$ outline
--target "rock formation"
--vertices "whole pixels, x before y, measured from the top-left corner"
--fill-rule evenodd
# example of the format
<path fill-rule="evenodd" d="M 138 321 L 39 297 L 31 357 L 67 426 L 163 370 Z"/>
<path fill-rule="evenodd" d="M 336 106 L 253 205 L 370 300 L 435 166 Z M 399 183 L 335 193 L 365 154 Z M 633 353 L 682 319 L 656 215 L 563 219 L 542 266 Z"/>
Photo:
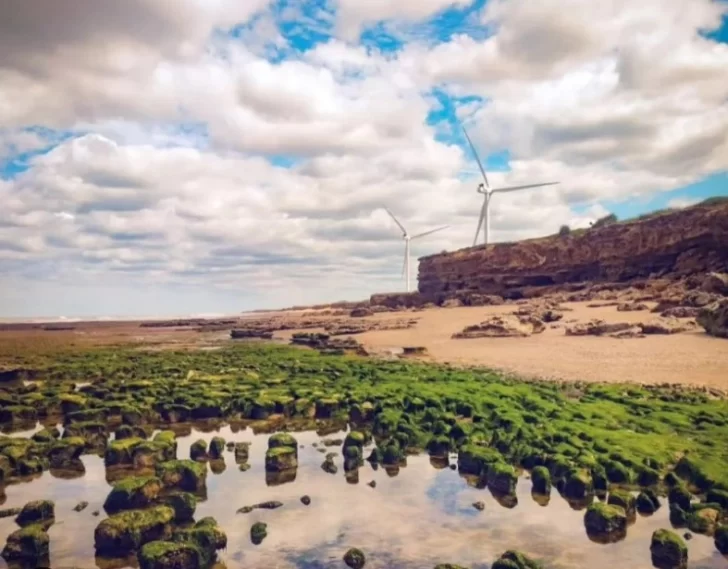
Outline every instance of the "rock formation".
<path fill-rule="evenodd" d="M 631 222 L 619 223 L 572 233 L 567 238 L 556 236 L 513 243 L 501 243 L 464 249 L 422 258 L 419 265 L 419 299 L 409 298 L 412 304 L 430 302 L 440 304 L 449 297 L 461 299 L 474 295 L 496 295 L 509 299 L 535 296 L 556 290 L 579 291 L 594 283 L 632 283 L 660 277 L 675 279 L 711 272 L 724 272 L 728 266 L 728 200 L 710 204 L 704 204 Z M 725 281 L 717 277 L 708 287 L 711 292 L 720 290 Z"/>

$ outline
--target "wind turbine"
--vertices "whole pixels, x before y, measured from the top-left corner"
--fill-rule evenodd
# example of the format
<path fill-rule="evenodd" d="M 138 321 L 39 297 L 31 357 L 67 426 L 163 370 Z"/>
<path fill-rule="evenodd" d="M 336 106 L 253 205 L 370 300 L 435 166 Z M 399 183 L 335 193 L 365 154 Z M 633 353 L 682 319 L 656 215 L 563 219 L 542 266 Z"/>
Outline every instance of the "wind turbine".
<path fill-rule="evenodd" d="M 560 182 L 552 182 L 503 187 L 499 188 L 491 188 L 485 171 L 475 148 L 464 126 L 463 131 L 475 158 L 483 177 L 484 183 L 480 183 L 476 191 L 484 195 L 484 199 L 474 240 L 473 246 L 477 245 L 478 237 L 482 225 L 483 228 L 484 245 L 489 244 L 490 219 L 490 202 L 493 194 L 498 193 L 503 193 L 527 189 L 558 184 Z"/>
<path fill-rule="evenodd" d="M 411 236 L 404 227 L 389 209 L 385 207 L 385 210 L 402 231 L 405 243 L 405 247 L 403 269 L 403 274 L 406 278 L 406 292 L 410 293 L 410 241 L 429 235 L 447 228 L 449 226 L 444 226 L 428 231 Z"/>

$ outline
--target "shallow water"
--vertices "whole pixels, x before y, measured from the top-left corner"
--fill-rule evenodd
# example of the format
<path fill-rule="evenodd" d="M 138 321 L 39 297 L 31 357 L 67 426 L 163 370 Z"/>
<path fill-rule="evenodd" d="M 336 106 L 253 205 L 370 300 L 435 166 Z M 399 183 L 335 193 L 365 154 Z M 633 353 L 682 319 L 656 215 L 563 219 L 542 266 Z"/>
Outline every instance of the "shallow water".
<path fill-rule="evenodd" d="M 213 515 L 228 537 L 228 547 L 218 555 L 227 568 L 250 567 L 305 569 L 343 567 L 342 556 L 349 547 L 360 547 L 367 556 L 366 568 L 432 568 L 438 563 L 456 563 L 477 569 L 485 569 L 506 549 L 517 549 L 543 561 L 546 567 L 603 569 L 652 567 L 649 548 L 652 531 L 669 527 L 667 501 L 653 517 L 638 517 L 623 540 L 613 544 L 596 544 L 587 537 L 583 522 L 584 510 L 573 509 L 554 489 L 547 505 L 540 505 L 530 494 L 531 483 L 523 474 L 517 485 L 517 505 L 502 506 L 488 490 L 474 488 L 453 469 L 434 466 L 427 455 L 408 457 L 407 464 L 396 473 L 365 464 L 358 470 L 358 481 L 345 477 L 341 455 L 334 459 L 340 471 L 333 476 L 319 468 L 325 455 L 311 445 L 323 438 L 344 438 L 344 430 L 322 436 L 312 431 L 294 433 L 301 447 L 295 480 L 277 485 L 267 484 L 264 461 L 268 435 L 225 426 L 215 430 L 192 428 L 191 434 L 178 438 L 178 458 L 187 458 L 191 442 L 219 435 L 230 441 L 250 441 L 250 470 L 241 473 L 231 452 L 225 451 L 226 470 L 216 475 L 208 464 L 207 499 L 197 505 L 196 519 Z M 58 473 L 45 472 L 38 478 L 6 486 L 5 507 L 18 507 L 31 500 L 44 498 L 56 501 L 56 522 L 50 529 L 52 567 L 115 568 L 136 566 L 136 559 L 108 561 L 94 557 L 94 527 L 105 517 L 102 505 L 110 489 L 102 458 L 90 454 L 82 457 L 86 473 L 71 479 L 60 478 Z M 712 538 L 696 535 L 688 543 L 690 568 L 727 568 L 728 561 L 715 550 Z M 256 510 L 247 514 L 236 514 L 237 508 L 268 500 L 280 500 L 285 506 L 275 510 Z M 256 520 L 268 523 L 268 537 L 257 547 L 250 542 L 249 529 Z M 0 541 L 17 528 L 12 518 L 0 519 Z M 72 511 L 79 501 L 90 502 L 83 512 Z M 311 497 L 311 506 L 304 506 L 299 500 L 304 493 Z M 486 503 L 482 513 L 471 507 L 476 500 Z M 326 452 L 340 451 L 340 447 L 327 447 Z M 376 489 L 366 484 L 375 479 Z M 0 567 L 8 567 L 1 558 Z"/>

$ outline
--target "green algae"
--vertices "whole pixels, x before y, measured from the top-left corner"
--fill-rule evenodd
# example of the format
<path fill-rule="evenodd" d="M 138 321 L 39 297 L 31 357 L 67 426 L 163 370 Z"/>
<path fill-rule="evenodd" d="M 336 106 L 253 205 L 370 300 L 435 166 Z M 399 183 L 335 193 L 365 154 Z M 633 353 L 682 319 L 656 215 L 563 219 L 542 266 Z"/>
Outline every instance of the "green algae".
<path fill-rule="evenodd" d="M 144 510 L 129 510 L 113 515 L 99 523 L 94 534 L 96 553 L 113 557 L 121 557 L 129 552 L 138 550 L 145 543 L 163 538 L 171 532 L 169 524 L 174 518 L 174 510 L 167 506 L 158 506 Z"/>

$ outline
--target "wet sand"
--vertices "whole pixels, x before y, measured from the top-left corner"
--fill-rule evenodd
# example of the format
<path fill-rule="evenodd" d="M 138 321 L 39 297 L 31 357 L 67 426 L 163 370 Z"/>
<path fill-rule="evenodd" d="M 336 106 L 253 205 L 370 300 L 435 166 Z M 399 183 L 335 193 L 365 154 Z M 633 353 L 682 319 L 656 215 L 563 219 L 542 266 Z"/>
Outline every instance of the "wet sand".
<path fill-rule="evenodd" d="M 586 303 L 565 303 L 572 311 L 566 312 L 557 329 L 547 328 L 545 332 L 525 338 L 485 338 L 454 341 L 451 336 L 466 326 L 480 323 L 488 315 L 512 313 L 518 307 L 513 305 L 486 307 L 438 308 L 411 313 L 388 313 L 373 315 L 372 319 L 397 319 L 409 314 L 420 319 L 413 329 L 369 332 L 353 336 L 374 353 L 405 346 L 425 346 L 431 360 L 462 365 L 484 366 L 534 378 L 599 382 L 669 383 L 699 385 L 728 391 L 728 340 L 708 336 L 702 330 L 672 335 L 657 335 L 631 339 L 618 339 L 606 337 L 580 337 L 566 336 L 564 330 L 565 322 L 572 319 L 584 322 L 596 318 L 611 322 L 639 322 L 659 317 L 648 311 L 618 312 L 616 306 L 588 308 Z M 291 333 L 279 333 L 281 337 L 289 337 Z"/>

